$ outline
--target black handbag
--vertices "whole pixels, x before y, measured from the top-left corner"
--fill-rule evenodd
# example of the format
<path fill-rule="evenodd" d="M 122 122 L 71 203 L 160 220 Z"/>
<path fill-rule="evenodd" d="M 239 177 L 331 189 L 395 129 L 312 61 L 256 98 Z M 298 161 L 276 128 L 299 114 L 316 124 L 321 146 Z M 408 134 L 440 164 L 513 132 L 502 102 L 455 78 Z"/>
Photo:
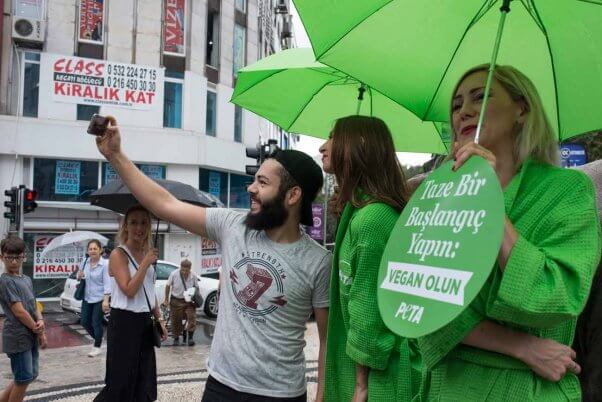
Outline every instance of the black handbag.
<path fill-rule="evenodd" d="M 74 299 L 76 300 L 83 301 L 85 296 L 85 290 L 86 282 L 84 278 L 80 279 L 76 286 L 76 288 L 74 294 Z M 83 271 L 83 268 L 88 260 L 87 256 L 81 268 Z"/>
<path fill-rule="evenodd" d="M 143 280 L 142 286 L 149 310 L 152 325 L 152 329 L 153 345 L 158 348 L 160 348 L 162 343 L 161 337 L 163 330 L 161 325 L 159 321 L 155 317 L 152 313 L 152 309 L 147 295 Z M 123 252 L 124 252 L 136 270 L 138 272 L 138 267 L 136 263 L 130 254 L 122 247 L 117 247 Z"/>
<path fill-rule="evenodd" d="M 203 306 L 204 299 L 203 298 L 200 293 L 200 291 L 196 283 L 194 284 L 195 292 L 193 296 L 192 295 L 191 301 L 197 309 Z M 186 284 L 183 277 L 181 273 L 180 272 L 180 276 L 185 292 L 187 289 Z M 191 273 L 191 275 L 195 275 L 193 274 Z"/>

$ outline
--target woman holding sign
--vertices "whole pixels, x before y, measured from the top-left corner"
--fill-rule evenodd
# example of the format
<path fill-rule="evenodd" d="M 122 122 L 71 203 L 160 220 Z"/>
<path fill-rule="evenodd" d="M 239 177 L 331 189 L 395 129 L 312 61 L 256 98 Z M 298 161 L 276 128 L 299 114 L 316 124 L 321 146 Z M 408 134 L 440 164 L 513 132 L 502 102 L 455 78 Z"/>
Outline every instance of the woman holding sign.
<path fill-rule="evenodd" d="M 325 401 L 410 401 L 412 397 L 412 379 L 417 382 L 420 376 L 411 377 L 410 348 L 407 340 L 397 336 L 386 327 L 380 317 L 376 300 L 377 280 L 380 261 L 389 236 L 407 199 L 405 182 L 402 171 L 396 156 L 390 132 L 383 121 L 374 117 L 350 116 L 336 122 L 330 138 L 320 149 L 324 171 L 335 175 L 338 188 L 330 203 L 331 208 L 340 219 L 336 239 L 331 280 L 325 383 Z"/>
<path fill-rule="evenodd" d="M 558 147 L 552 127 L 544 112 L 541 100 L 532 82 L 518 70 L 507 66 L 496 66 L 479 144 L 473 143 L 483 97 L 488 64 L 471 69 L 462 76 L 454 91 L 450 110 L 454 142 L 453 155 L 455 170 L 472 156 L 477 155 L 487 160 L 496 172 L 504 192 L 506 212 L 503 240 L 494 270 L 478 296 L 462 314 L 442 329 L 419 340 L 424 363 L 428 370 L 420 394 L 420 401 L 576 401 L 580 400 L 580 387 L 575 373 L 581 369 L 574 361 L 575 354 L 569 347 L 574 335 L 576 319 L 586 302 L 593 274 L 600 257 L 600 230 L 592 182 L 582 172 L 558 168 Z"/>

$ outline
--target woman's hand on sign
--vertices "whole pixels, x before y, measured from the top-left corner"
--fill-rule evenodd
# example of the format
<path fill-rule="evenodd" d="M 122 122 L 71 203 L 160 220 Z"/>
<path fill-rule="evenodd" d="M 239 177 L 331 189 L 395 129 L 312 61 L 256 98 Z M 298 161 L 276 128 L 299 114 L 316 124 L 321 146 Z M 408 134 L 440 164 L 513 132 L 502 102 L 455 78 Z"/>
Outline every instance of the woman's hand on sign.
<path fill-rule="evenodd" d="M 476 155 L 481 157 L 485 159 L 492 167 L 495 172 L 496 168 L 496 158 L 494 154 L 487 149 L 476 143 L 471 141 L 467 143 L 462 146 L 460 146 L 458 142 L 454 142 L 452 151 L 454 156 L 454 160 L 453 169 L 455 171 L 459 169 L 472 155 Z"/>
<path fill-rule="evenodd" d="M 147 268 L 158 260 L 158 249 L 154 248 L 151 248 L 146 254 L 141 264 L 141 268 Z"/>
<path fill-rule="evenodd" d="M 522 361 L 528 365 L 537 375 L 549 381 L 557 382 L 561 380 L 567 372 L 572 372 L 578 375 L 581 371 L 581 367 L 575 362 L 576 352 L 569 347 L 560 343 L 550 339 L 540 338 L 534 336 L 530 336 L 528 341 L 524 342 L 519 355 Z"/>
<path fill-rule="evenodd" d="M 121 145 L 120 132 L 115 118 L 111 116 L 105 116 L 109 120 L 109 124 L 103 136 L 96 136 L 96 143 L 99 150 L 104 157 L 109 161 L 116 155 L 121 152 Z"/>

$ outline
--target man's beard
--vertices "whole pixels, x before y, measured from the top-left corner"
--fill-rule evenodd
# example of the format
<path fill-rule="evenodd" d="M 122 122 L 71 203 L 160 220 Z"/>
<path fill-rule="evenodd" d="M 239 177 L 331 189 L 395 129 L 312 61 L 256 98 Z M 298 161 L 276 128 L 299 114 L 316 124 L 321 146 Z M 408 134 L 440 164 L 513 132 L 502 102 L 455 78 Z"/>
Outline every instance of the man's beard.
<path fill-rule="evenodd" d="M 284 206 L 285 192 L 280 193 L 273 198 L 265 201 L 260 201 L 260 211 L 256 213 L 249 212 L 245 219 L 245 224 L 249 229 L 258 230 L 266 230 L 275 228 L 283 225 L 288 217 L 288 212 Z"/>

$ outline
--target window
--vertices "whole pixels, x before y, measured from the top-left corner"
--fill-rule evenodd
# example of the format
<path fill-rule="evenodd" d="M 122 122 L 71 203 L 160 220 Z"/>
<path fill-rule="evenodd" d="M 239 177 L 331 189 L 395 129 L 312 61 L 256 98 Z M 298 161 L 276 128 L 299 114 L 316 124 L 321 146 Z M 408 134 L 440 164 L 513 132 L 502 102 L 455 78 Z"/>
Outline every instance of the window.
<path fill-rule="evenodd" d="M 250 208 L 250 198 L 249 194 L 247 190 L 248 185 L 252 183 L 253 179 L 251 176 L 242 175 L 230 174 L 230 197 L 229 208 Z"/>
<path fill-rule="evenodd" d="M 157 280 L 167 280 L 172 272 L 178 268 L 177 266 L 169 264 L 163 263 L 158 263 L 157 262 L 156 267 Z"/>
<path fill-rule="evenodd" d="M 216 129 L 217 103 L 217 99 L 216 93 L 211 91 L 207 91 L 206 117 L 206 134 L 212 136 L 216 136 Z"/>
<path fill-rule="evenodd" d="M 236 78 L 239 68 L 240 69 L 244 67 L 246 59 L 246 28 L 236 23 L 234 26 L 233 57 L 233 74 Z"/>
<path fill-rule="evenodd" d="M 100 109 L 100 106 L 90 105 L 81 104 L 77 104 L 77 120 L 82 120 L 86 121 L 90 120 L 93 114 L 98 113 L 99 113 Z"/>
<path fill-rule="evenodd" d="M 207 192 L 216 196 L 226 205 L 228 201 L 228 173 L 199 168 L 199 189 Z"/>
<path fill-rule="evenodd" d="M 235 8 L 239 11 L 243 13 L 247 12 L 246 11 L 246 0 L 235 0 Z"/>
<path fill-rule="evenodd" d="M 219 68 L 219 22 L 220 18 L 219 7 L 219 2 L 217 8 L 209 8 L 208 11 L 207 30 L 206 35 L 207 40 L 206 47 L 206 64 L 217 69 Z"/>
<path fill-rule="evenodd" d="M 234 141 L 237 142 L 241 143 L 242 141 L 242 125 L 243 111 L 241 107 L 236 105 L 235 104 L 234 125 Z"/>
<path fill-rule="evenodd" d="M 25 52 L 24 54 L 23 87 L 23 94 L 22 115 L 28 117 L 38 117 L 39 86 L 40 60 L 40 54 L 33 52 Z"/>
<path fill-rule="evenodd" d="M 165 179 L 166 175 L 166 170 L 165 166 L 161 165 L 135 164 L 146 176 L 155 179 Z M 102 184 L 103 186 L 111 181 L 115 180 L 120 179 L 118 174 L 108 162 L 102 162 Z"/>
<path fill-rule="evenodd" d="M 166 70 L 165 74 L 164 97 L 164 107 L 163 126 L 171 128 L 181 128 L 182 108 L 183 73 L 169 70 Z"/>
<path fill-rule="evenodd" d="M 98 188 L 98 162 L 70 160 L 48 159 L 35 158 L 34 163 L 34 177 L 33 184 L 38 193 L 38 199 L 42 201 L 55 201 L 88 202 L 90 194 Z"/>

